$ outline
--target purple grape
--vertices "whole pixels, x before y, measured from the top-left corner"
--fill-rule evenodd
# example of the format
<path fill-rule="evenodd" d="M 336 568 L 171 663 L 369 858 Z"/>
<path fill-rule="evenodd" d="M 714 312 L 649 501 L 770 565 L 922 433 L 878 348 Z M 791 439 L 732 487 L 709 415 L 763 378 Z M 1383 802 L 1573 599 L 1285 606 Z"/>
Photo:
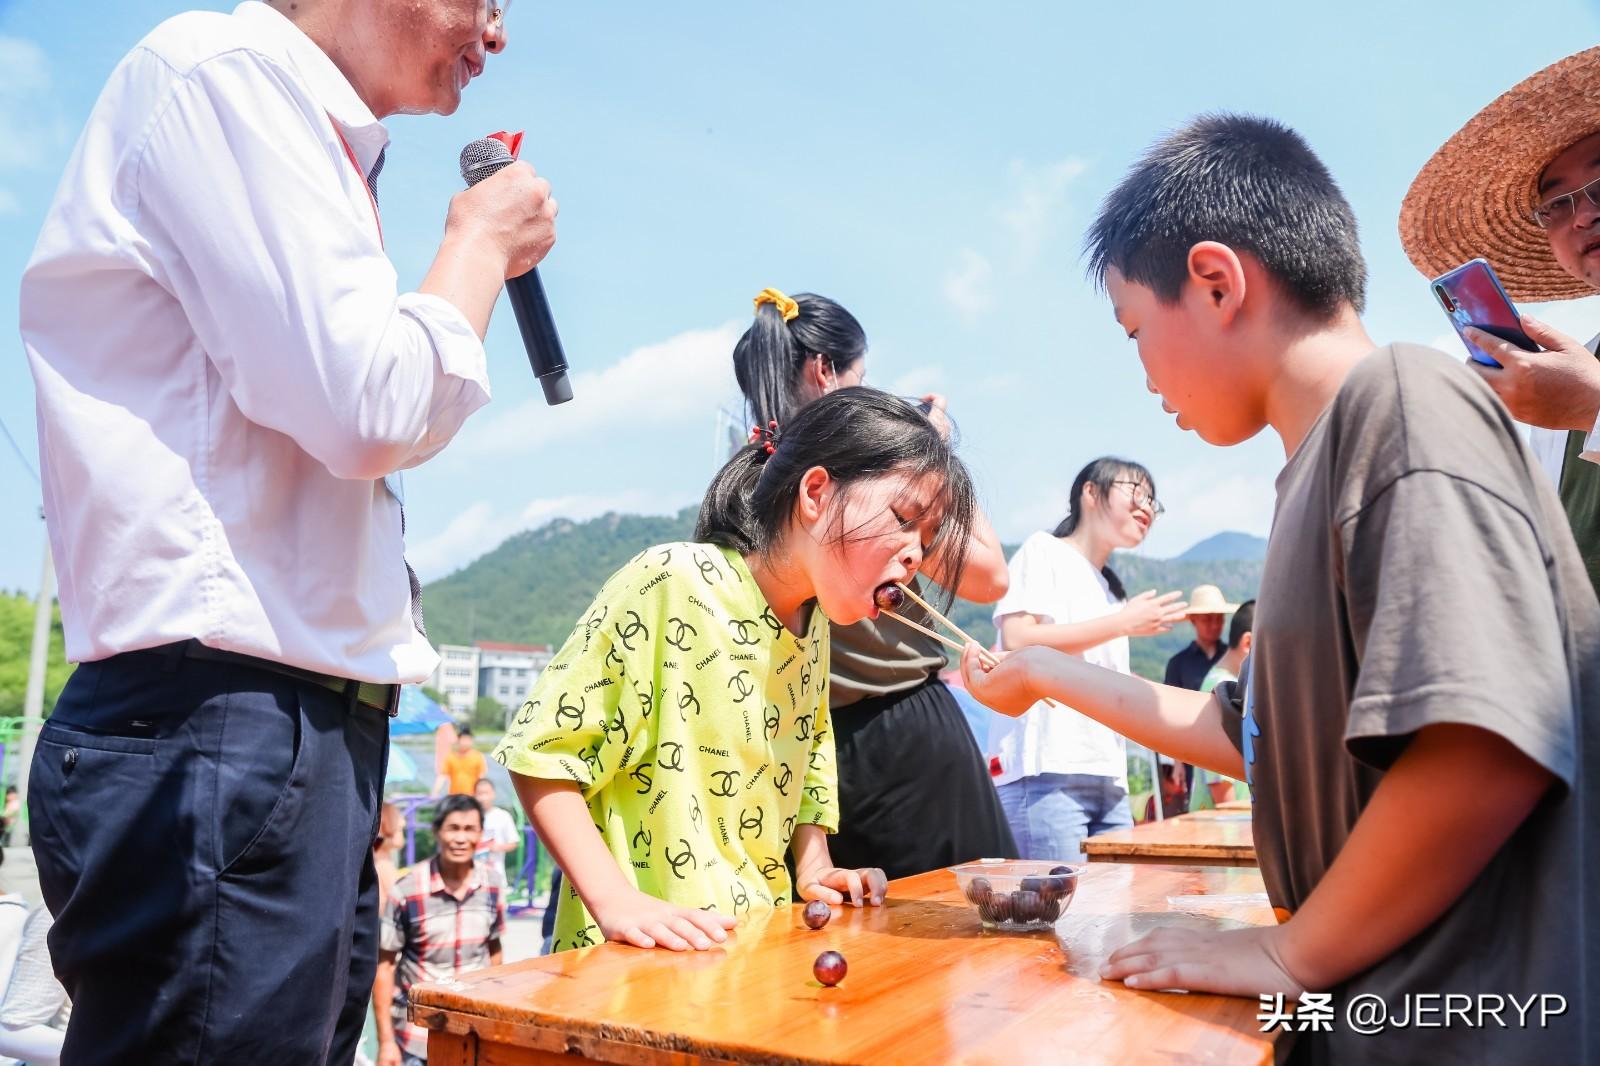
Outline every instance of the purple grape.
<path fill-rule="evenodd" d="M 1020 879 L 1019 890 L 1042 893 L 1045 887 L 1043 878 L 1031 876 Z"/>
<path fill-rule="evenodd" d="M 802 917 L 805 924 L 813 930 L 821 929 L 831 920 L 832 912 L 830 907 L 824 901 L 814 900 L 807 904 L 803 911 Z"/>
<path fill-rule="evenodd" d="M 1042 912 L 1042 900 L 1040 894 L 1033 890 L 1019 890 L 1014 894 L 1013 903 L 1014 919 L 1020 923 L 1029 923 L 1039 920 Z"/>
<path fill-rule="evenodd" d="M 830 950 L 819 955 L 813 965 L 813 975 L 824 986 L 833 987 L 843 980 L 848 969 L 846 960 L 840 953 Z"/>
<path fill-rule="evenodd" d="M 1052 868 L 1048 871 L 1050 875 L 1070 875 L 1072 871 L 1071 867 L 1064 865 L 1059 865 Z"/>
<path fill-rule="evenodd" d="M 906 592 L 895 584 L 886 584 L 878 588 L 875 592 L 874 599 L 876 604 L 880 609 L 897 611 L 903 608 L 906 601 Z"/>

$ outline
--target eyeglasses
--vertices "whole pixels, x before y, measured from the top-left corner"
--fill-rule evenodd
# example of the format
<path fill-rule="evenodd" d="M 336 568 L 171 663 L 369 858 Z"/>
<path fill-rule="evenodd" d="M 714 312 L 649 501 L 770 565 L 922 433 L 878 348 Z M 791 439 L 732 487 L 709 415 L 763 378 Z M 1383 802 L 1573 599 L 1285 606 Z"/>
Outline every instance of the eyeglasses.
<path fill-rule="evenodd" d="M 1112 480 L 1111 485 L 1121 485 L 1129 487 L 1131 500 L 1134 506 L 1146 509 L 1154 516 L 1159 516 L 1165 513 L 1165 508 L 1154 496 L 1143 482 L 1127 480 Z"/>
<path fill-rule="evenodd" d="M 1592 206 L 1600 207 L 1600 178 L 1597 178 L 1578 189 L 1552 198 L 1537 206 L 1532 213 L 1533 220 L 1540 228 L 1548 229 L 1567 223 L 1576 213 L 1576 197 L 1582 194 Z"/>
<path fill-rule="evenodd" d="M 484 5 L 487 22 L 497 29 L 503 26 L 505 17 L 511 4 L 511 0 L 485 0 Z"/>

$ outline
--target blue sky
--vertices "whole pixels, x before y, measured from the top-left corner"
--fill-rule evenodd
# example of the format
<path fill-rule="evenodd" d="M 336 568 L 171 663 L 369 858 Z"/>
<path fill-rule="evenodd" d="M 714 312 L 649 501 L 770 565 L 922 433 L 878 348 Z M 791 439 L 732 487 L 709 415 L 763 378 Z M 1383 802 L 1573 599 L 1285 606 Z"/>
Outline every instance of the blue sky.
<path fill-rule="evenodd" d="M 425 580 L 453 571 L 520 528 L 612 510 L 667 511 L 697 500 L 712 471 L 715 409 L 734 400 L 730 350 L 763 286 L 829 294 L 856 312 L 870 336 L 868 382 L 903 392 L 944 391 L 996 527 L 1010 540 L 1057 520 L 1073 473 L 1096 454 L 1121 453 L 1149 465 L 1169 510 L 1145 545 L 1162 557 L 1222 528 L 1266 533 L 1280 452 L 1270 436 L 1220 451 L 1177 429 L 1147 392 L 1135 354 L 1081 268 L 1081 234 L 1099 199 L 1148 142 L 1201 110 L 1267 113 L 1301 129 L 1337 174 L 1359 217 L 1372 274 L 1368 324 L 1375 338 L 1456 344 L 1395 236 L 1399 202 L 1421 162 L 1476 109 L 1528 73 L 1595 41 L 1597 16 L 1589 4 L 1550 2 L 1533 23 L 1505 4 L 1350 3 L 1322 9 L 1250 1 L 1226 5 L 822 2 L 783 8 L 631 2 L 552 4 L 518 0 L 510 12 L 511 42 L 452 117 L 395 118 L 383 189 L 385 231 L 404 286 L 420 280 L 436 247 L 462 144 L 495 128 L 526 128 L 524 155 L 550 177 L 562 206 L 559 242 L 542 272 L 574 372 L 575 402 L 557 410 L 544 407 L 503 300 L 487 342 L 495 397 L 441 457 L 407 476 L 409 553 Z M 57 3 L 0 1 L 0 284 L 0 338 L 0 419 L 37 464 L 32 384 L 16 333 L 16 286 L 64 162 L 105 77 L 128 47 L 184 3 L 95 4 L 63 20 Z M 43 544 L 36 482 L 0 439 L 0 588 L 34 588 Z M 1600 307 L 1586 300 L 1545 311 L 1550 320 L 1586 337 L 1600 327 Z"/>

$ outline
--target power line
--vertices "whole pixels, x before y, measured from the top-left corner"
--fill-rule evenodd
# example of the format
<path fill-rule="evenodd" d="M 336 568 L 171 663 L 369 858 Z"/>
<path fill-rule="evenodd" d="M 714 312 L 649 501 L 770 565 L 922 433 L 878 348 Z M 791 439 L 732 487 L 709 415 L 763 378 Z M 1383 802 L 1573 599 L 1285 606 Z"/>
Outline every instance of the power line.
<path fill-rule="evenodd" d="M 18 459 L 33 480 L 42 488 L 42 484 L 39 474 L 18 444 L 3 419 L 0 419 L 0 430 L 4 435 Z"/>

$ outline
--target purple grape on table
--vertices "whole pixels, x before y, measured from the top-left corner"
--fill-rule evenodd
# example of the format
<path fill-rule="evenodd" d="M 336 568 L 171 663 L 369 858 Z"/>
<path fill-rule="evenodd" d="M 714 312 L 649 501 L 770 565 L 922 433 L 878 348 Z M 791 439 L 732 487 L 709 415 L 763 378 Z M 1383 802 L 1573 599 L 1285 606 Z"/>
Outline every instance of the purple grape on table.
<path fill-rule="evenodd" d="M 1072 868 L 1065 865 L 1059 865 L 1050 869 L 1048 873 L 1053 876 L 1062 875 L 1069 875 L 1073 873 Z"/>
<path fill-rule="evenodd" d="M 1042 898 L 1038 892 L 1033 890 L 1019 890 L 1015 895 L 1013 905 L 1015 920 L 1021 923 L 1034 922 L 1040 920 L 1043 912 Z"/>
<path fill-rule="evenodd" d="M 830 907 L 824 901 L 814 900 L 807 904 L 803 911 L 802 917 L 805 924 L 810 928 L 814 930 L 820 929 L 831 920 L 832 912 Z"/>
<path fill-rule="evenodd" d="M 967 886 L 965 894 L 970 903 L 981 906 L 992 895 L 992 889 L 989 880 L 980 877 L 975 879 Z"/>
<path fill-rule="evenodd" d="M 846 960 L 839 952 L 830 950 L 824 952 L 817 957 L 813 965 L 813 975 L 823 986 L 833 987 L 845 978 L 848 969 Z"/>
<path fill-rule="evenodd" d="M 1042 893 L 1044 889 L 1044 879 L 1040 877 L 1032 876 L 1021 878 L 1018 888 L 1022 891 L 1030 891 L 1038 893 Z"/>
<path fill-rule="evenodd" d="M 1007 893 L 996 893 L 991 897 L 990 906 L 994 921 L 998 924 L 1011 920 L 1013 912 L 1011 896 Z"/>
<path fill-rule="evenodd" d="M 874 600 L 877 607 L 883 610 L 897 611 L 903 608 L 907 597 L 905 591 L 897 585 L 891 583 L 881 586 L 875 591 Z"/>

